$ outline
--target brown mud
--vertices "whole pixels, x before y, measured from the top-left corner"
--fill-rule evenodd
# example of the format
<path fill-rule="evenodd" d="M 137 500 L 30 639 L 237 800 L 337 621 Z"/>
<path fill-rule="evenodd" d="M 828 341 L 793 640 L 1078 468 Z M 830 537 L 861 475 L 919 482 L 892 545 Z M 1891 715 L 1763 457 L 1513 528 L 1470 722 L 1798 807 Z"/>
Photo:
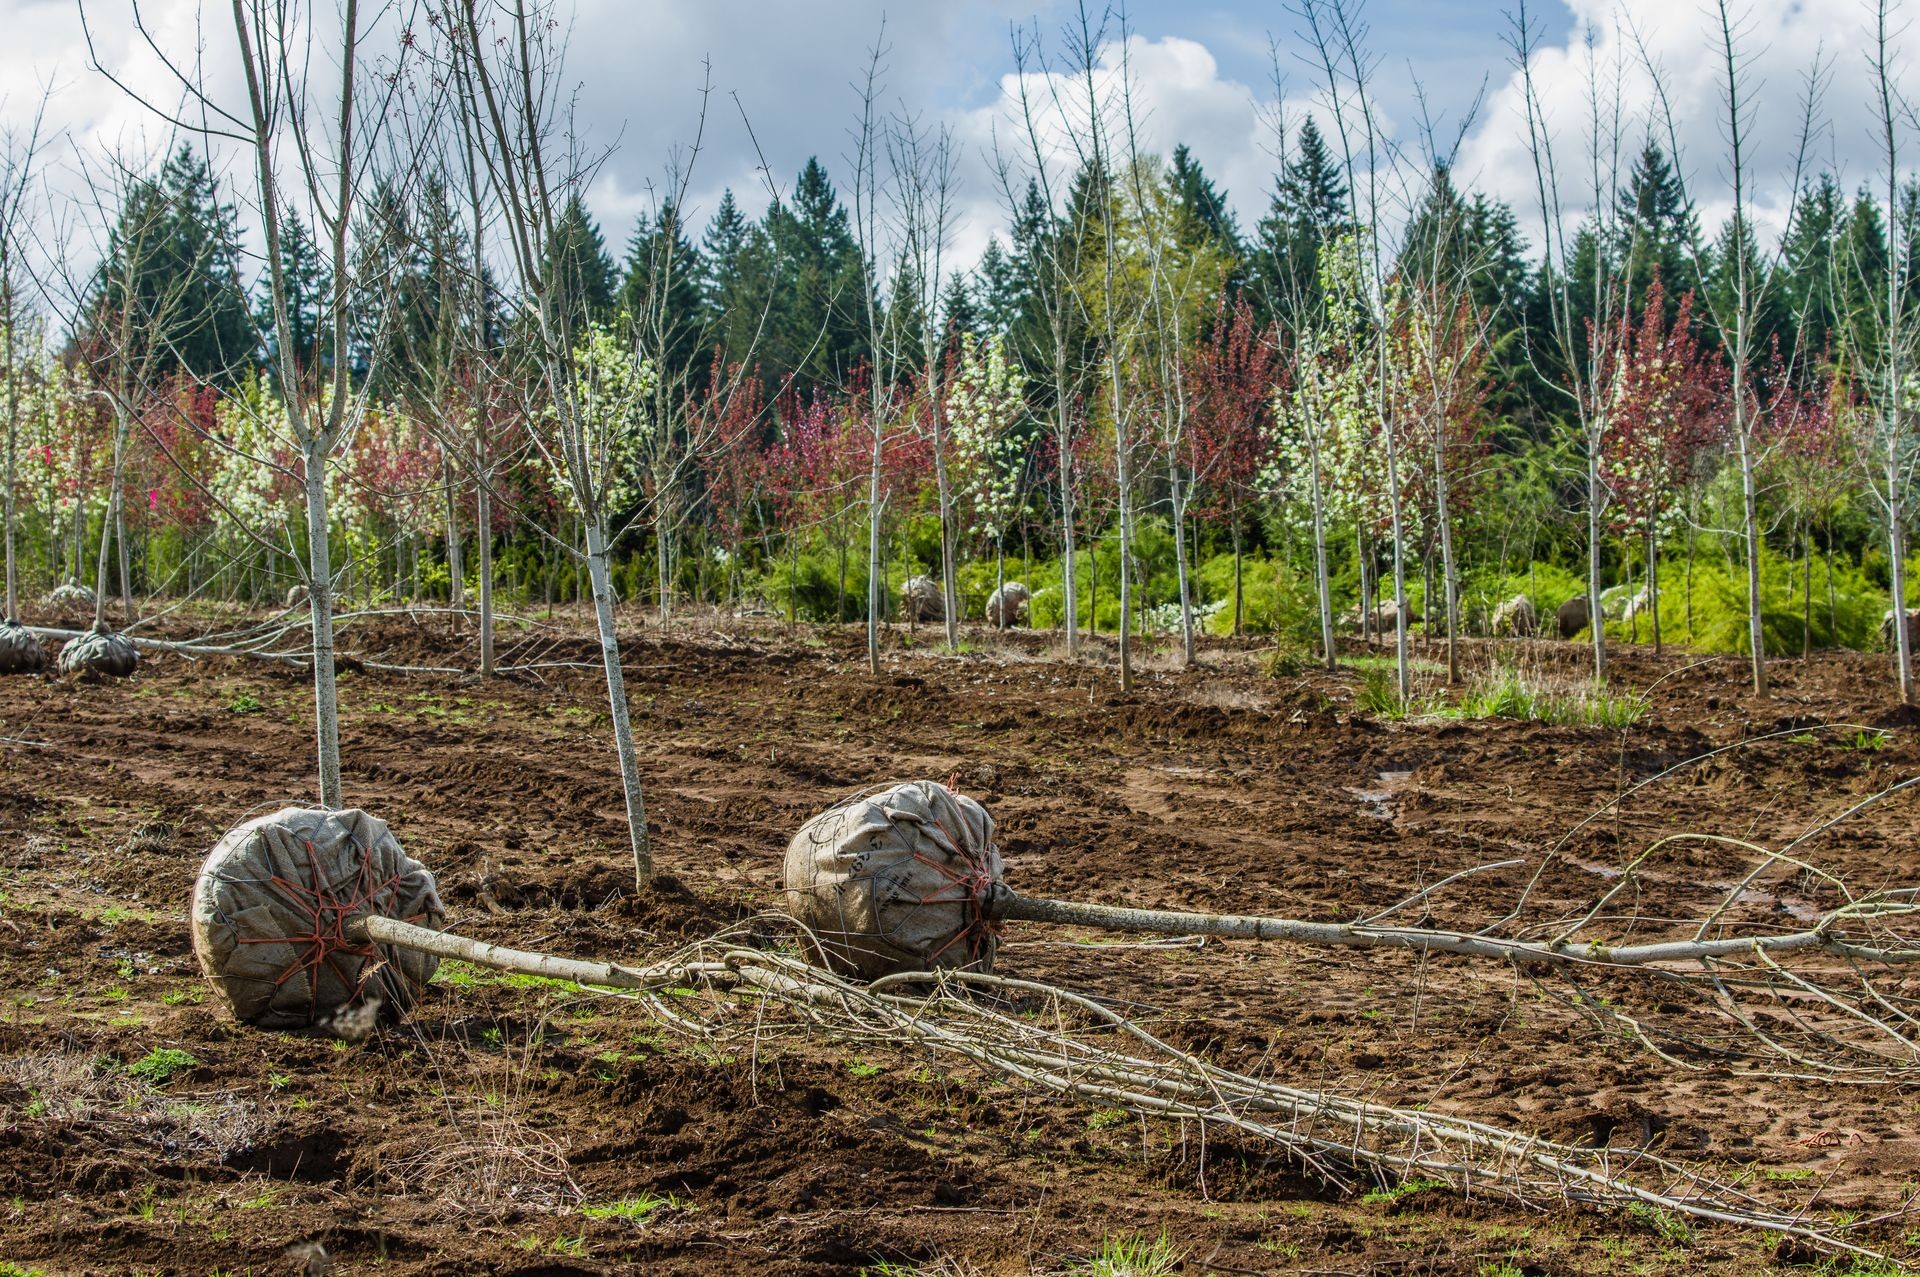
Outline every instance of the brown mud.
<path fill-rule="evenodd" d="M 1485 1274 L 1816 1271 L 1817 1257 L 1762 1233 L 1563 1207 L 1541 1212 L 1449 1190 L 1344 1194 L 1250 1140 L 1037 1096 L 943 1059 L 786 1039 L 744 1058 L 675 1037 L 636 1005 L 448 968 L 409 1021 L 355 1045 L 222 1023 L 193 964 L 184 910 L 200 857 L 233 822 L 311 794 L 310 690 L 298 670 L 244 660 L 156 655 L 129 684 L 0 681 L 0 1273 L 779 1273 L 1075 1271 L 1115 1238 L 1166 1239 L 1176 1271 Z M 1639 850 L 1675 831 L 1716 832 L 1774 845 L 1920 768 L 1913 716 L 1894 707 L 1884 658 L 1839 654 L 1774 664 L 1775 696 L 1752 698 L 1739 660 L 1617 653 L 1615 688 L 1647 692 L 1651 710 L 1628 731 L 1495 720 L 1385 722 L 1356 709 L 1359 672 L 1264 678 L 1253 644 L 1213 643 L 1192 671 L 1154 654 L 1134 693 L 1118 693 L 1108 651 L 1069 666 L 1052 635 L 971 633 L 966 654 L 939 653 L 932 631 L 890 634 L 884 678 L 868 677 L 860 634 L 709 622 L 662 640 L 635 617 L 625 659 L 660 880 L 636 895 L 594 646 L 582 630 L 510 646 L 543 666 L 499 681 L 375 670 L 371 664 L 468 665 L 471 639 L 442 619 L 360 623 L 345 640 L 361 662 L 342 681 L 344 788 L 438 874 L 456 928 L 479 938 L 581 956 L 645 960 L 775 905 L 785 839 L 808 816 L 860 787 L 921 776 L 951 781 L 989 806 L 1017 888 L 1065 898 L 1329 920 L 1363 918 L 1456 871 L 1511 858 L 1527 864 L 1467 878 L 1411 912 L 1476 927 L 1499 917 L 1544 862 L 1529 908 L 1548 918 L 1579 913 Z M 1740 1077 L 1706 1059 L 1680 1069 L 1614 1038 L 1495 964 L 1233 942 L 1149 947 L 1016 923 L 1001 967 L 1111 1001 L 1182 1047 L 1298 1085 L 1443 1109 L 1564 1141 L 1694 1161 L 1816 1219 L 1897 1212 L 1920 1188 L 1920 1142 L 1910 1090 Z M 1903 795 L 1817 840 L 1811 855 L 1858 890 L 1920 881 L 1913 806 Z M 1642 914 L 1697 918 L 1742 870 L 1731 851 L 1691 848 L 1647 868 Z M 1818 882 L 1771 878 L 1743 909 L 1800 919 L 1833 903 Z M 1581 650 L 1540 642 L 1507 649 L 1535 677 L 1577 681 Z M 1679 766 L 1559 846 L 1562 834 L 1630 786 Z M 1869 1236 L 1900 1255 L 1913 1225 L 1892 1218 Z M 1686 766 L 1707 750 L 1768 733 L 1772 739 Z M 127 1068 L 180 1050 L 175 1071 Z"/>

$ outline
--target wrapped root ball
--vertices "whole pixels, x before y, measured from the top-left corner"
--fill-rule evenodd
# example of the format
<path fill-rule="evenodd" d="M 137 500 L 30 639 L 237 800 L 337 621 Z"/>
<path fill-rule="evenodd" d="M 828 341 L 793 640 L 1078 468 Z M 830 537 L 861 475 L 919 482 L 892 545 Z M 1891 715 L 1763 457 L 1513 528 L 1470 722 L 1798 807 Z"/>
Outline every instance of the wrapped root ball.
<path fill-rule="evenodd" d="M 910 621 L 922 623 L 945 620 L 944 599 L 941 586 L 927 576 L 914 576 L 905 581 L 901 594 L 901 605 L 903 617 Z"/>
<path fill-rule="evenodd" d="M 1027 623 L 1031 594 L 1023 582 L 1011 581 L 1003 584 L 990 595 L 986 607 L 986 620 L 998 629 L 1022 625 Z"/>
<path fill-rule="evenodd" d="M 870 979 L 890 974 L 961 967 L 990 971 L 997 945 L 997 928 L 988 915 L 988 902 L 1004 875 L 991 817 L 978 803 L 931 781 L 914 781 L 840 804 L 808 821 L 790 841 L 785 864 L 787 910 L 818 937 L 820 959 L 837 971 Z"/>
<path fill-rule="evenodd" d="M 37 637 L 24 626 L 13 620 L 0 620 L 0 674 L 30 674 L 42 672 L 48 663 L 46 650 Z"/>
<path fill-rule="evenodd" d="M 383 821 L 357 810 L 328 811 L 292 807 L 246 822 L 229 831 L 209 853 L 196 882 L 192 907 L 193 943 L 201 968 L 239 1020 L 270 1029 L 334 1023 L 334 1018 L 371 1008 L 388 1019 L 398 1019 L 414 1002 L 439 965 L 431 955 L 353 940 L 352 922 L 372 913 L 437 929 L 444 924 L 444 912 L 433 874 L 406 854 Z"/>
<path fill-rule="evenodd" d="M 89 610 L 95 607 L 96 595 L 92 589 L 74 580 L 70 579 L 48 593 L 42 601 L 45 606 L 65 612 L 84 609 Z"/>
<path fill-rule="evenodd" d="M 139 654 L 132 640 L 122 635 L 97 628 L 69 640 L 60 651 L 59 668 L 63 674 L 119 678 L 131 677 L 139 664 Z"/>

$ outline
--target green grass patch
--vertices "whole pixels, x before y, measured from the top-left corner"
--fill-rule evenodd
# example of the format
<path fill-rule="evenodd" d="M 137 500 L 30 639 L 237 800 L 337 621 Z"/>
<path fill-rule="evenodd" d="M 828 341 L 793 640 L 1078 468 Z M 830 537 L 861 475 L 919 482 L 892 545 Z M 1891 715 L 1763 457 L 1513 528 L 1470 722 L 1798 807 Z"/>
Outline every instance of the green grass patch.
<path fill-rule="evenodd" d="M 1107 1238 L 1097 1255 L 1073 1267 L 1071 1271 L 1077 1277 L 1162 1277 L 1173 1272 L 1185 1256 L 1176 1250 L 1164 1230 L 1156 1239 L 1137 1236 Z"/>
<path fill-rule="evenodd" d="M 662 1211 L 682 1209 L 682 1203 L 672 1196 L 644 1193 L 640 1196 L 609 1202 L 582 1206 L 579 1213 L 591 1220 L 618 1220 L 636 1224 L 643 1224 Z"/>
<path fill-rule="evenodd" d="M 177 1075 L 197 1067 L 200 1062 L 191 1053 L 177 1048 L 154 1048 L 145 1056 L 126 1067 L 127 1074 L 144 1080 L 156 1086 L 164 1086 Z"/>
<path fill-rule="evenodd" d="M 1374 1189 L 1363 1195 L 1361 1200 L 1364 1205 L 1391 1205 L 1425 1192 L 1448 1187 L 1444 1180 L 1416 1178 L 1398 1184 Z"/>

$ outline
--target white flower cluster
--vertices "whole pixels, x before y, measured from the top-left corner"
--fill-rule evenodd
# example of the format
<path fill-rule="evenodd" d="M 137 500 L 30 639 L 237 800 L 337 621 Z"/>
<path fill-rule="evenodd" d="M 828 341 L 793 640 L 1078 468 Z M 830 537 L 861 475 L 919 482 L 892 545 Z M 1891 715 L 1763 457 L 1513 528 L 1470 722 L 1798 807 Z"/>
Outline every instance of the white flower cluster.
<path fill-rule="evenodd" d="M 1004 536 L 1019 509 L 1022 446 L 1011 430 L 1025 410 L 1023 371 L 1007 359 L 1004 337 L 994 333 L 983 343 L 964 333 L 959 363 L 949 385 L 945 406 L 951 435 L 956 485 L 967 497 L 973 514 L 969 534 L 997 541 Z"/>
<path fill-rule="evenodd" d="M 580 513 L 581 481 L 604 509 L 618 508 L 637 499 L 642 493 L 641 467 L 647 451 L 647 431 L 655 425 L 648 405 L 658 384 L 655 368 L 605 325 L 594 324 L 574 352 L 574 383 L 570 390 L 576 418 L 571 429 L 553 404 L 542 414 L 547 436 L 542 447 L 556 487 L 576 514 Z"/>

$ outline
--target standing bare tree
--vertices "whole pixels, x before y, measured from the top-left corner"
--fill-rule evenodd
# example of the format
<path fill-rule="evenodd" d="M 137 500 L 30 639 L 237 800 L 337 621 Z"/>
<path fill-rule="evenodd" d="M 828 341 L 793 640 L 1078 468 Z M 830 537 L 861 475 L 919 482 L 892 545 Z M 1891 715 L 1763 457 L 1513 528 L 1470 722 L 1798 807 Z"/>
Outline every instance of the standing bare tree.
<path fill-rule="evenodd" d="M 1016 29 L 1013 38 L 1018 123 L 1026 151 L 1021 163 L 995 147 L 995 170 L 1003 199 L 1021 240 L 1015 247 L 1030 274 L 1032 295 L 1045 329 L 1039 350 L 1016 353 L 1045 362 L 1048 375 L 1040 380 L 1054 392 L 1049 417 L 1055 461 L 1061 527 L 1063 612 L 1068 660 L 1077 660 L 1080 652 L 1076 536 L 1078 487 L 1074 471 L 1082 426 L 1078 401 L 1085 374 L 1076 355 L 1088 320 L 1077 288 L 1090 231 L 1087 208 L 1069 201 L 1062 207 L 1054 152 L 1043 127 L 1042 112 L 1062 108 L 1037 32 Z M 1047 102 L 1037 101 L 1036 78 L 1050 86 Z M 1027 180 L 1024 188 L 1017 179 L 1024 167 Z"/>
<path fill-rule="evenodd" d="M 1760 474 L 1775 441 L 1761 390 L 1756 387 L 1756 368 L 1776 352 L 1766 349 L 1758 333 L 1763 307 L 1781 290 L 1785 273 L 1784 240 L 1769 254 L 1761 254 L 1751 212 L 1753 182 L 1748 144 L 1754 106 L 1746 91 L 1752 55 L 1743 36 L 1741 19 L 1725 0 L 1717 0 L 1713 14 L 1726 146 L 1725 171 L 1731 186 L 1732 204 L 1720 268 L 1730 273 L 1731 289 L 1701 289 L 1700 296 L 1726 359 L 1731 378 L 1729 433 L 1739 469 L 1752 688 L 1759 697 L 1768 694 L 1761 587 L 1762 549 Z M 1790 200 L 1784 221 L 1793 225 L 1817 118 L 1822 75 L 1818 53 L 1806 81 L 1799 141 L 1791 163 Z M 1665 123 L 1676 178 L 1686 184 L 1678 124 L 1661 67 L 1645 57 Z M 1692 246 L 1695 278 L 1705 279 L 1704 246 L 1697 241 Z M 1894 567 L 1895 590 L 1898 594 L 1903 573 Z"/>
<path fill-rule="evenodd" d="M 438 18 L 449 39 L 452 84 L 459 109 L 467 115 L 489 186 L 499 204 L 505 249 L 528 309 L 523 326 L 541 377 L 546 429 L 542 449 L 565 483 L 581 523 L 637 881 L 643 887 L 653 876 L 653 863 L 613 609 L 609 530 L 609 491 L 617 458 L 592 419 L 590 380 L 581 365 L 582 333 L 577 281 L 568 280 L 561 256 L 560 217 L 568 200 L 581 189 L 588 172 L 570 137 L 561 134 L 564 52 L 552 6 L 542 0 L 506 0 L 483 7 L 480 0 L 446 0 Z"/>
<path fill-rule="evenodd" d="M 30 211 L 29 190 L 37 177 L 36 164 L 47 96 L 44 92 L 28 127 L 0 136 L 0 377 L 4 378 L 6 398 L 4 525 L 5 593 L 0 623 L 18 621 L 18 567 L 15 556 L 18 454 L 22 414 L 22 352 L 32 320 L 21 294 L 27 276 L 21 261 L 21 249 Z"/>
<path fill-rule="evenodd" d="M 1592 253 L 1592 276 L 1576 279 L 1571 272 L 1577 255 L 1569 234 L 1554 140 L 1534 70 L 1543 29 L 1524 0 L 1514 9 L 1508 43 L 1521 80 L 1528 138 L 1543 229 L 1541 270 L 1549 315 L 1550 351 L 1529 350 L 1546 384 L 1560 390 L 1569 404 L 1585 456 L 1588 594 L 1594 678 L 1605 681 L 1607 652 L 1600 602 L 1604 515 L 1609 500 L 1601 463 L 1615 381 L 1625 299 L 1606 267 L 1606 254 Z M 1610 97 L 1597 54 L 1593 32 L 1586 32 L 1588 108 L 1586 150 L 1589 202 L 1595 221 L 1588 231 L 1604 240 L 1613 239 L 1619 181 L 1621 126 L 1617 63 L 1609 69 L 1615 78 Z"/>

